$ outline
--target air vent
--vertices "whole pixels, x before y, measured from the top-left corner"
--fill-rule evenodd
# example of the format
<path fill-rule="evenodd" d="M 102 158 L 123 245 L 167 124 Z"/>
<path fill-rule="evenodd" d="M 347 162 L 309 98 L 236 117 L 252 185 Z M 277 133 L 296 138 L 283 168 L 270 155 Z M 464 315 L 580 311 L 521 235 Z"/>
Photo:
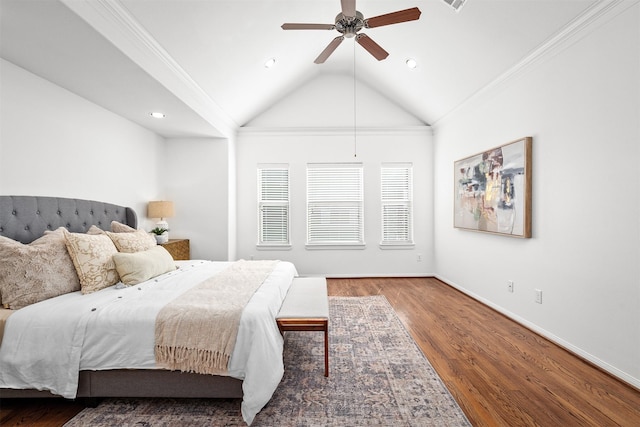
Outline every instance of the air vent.
<path fill-rule="evenodd" d="M 466 2 L 468 0 L 443 0 L 446 4 L 450 6 L 457 12 L 459 12 L 462 8 Z"/>

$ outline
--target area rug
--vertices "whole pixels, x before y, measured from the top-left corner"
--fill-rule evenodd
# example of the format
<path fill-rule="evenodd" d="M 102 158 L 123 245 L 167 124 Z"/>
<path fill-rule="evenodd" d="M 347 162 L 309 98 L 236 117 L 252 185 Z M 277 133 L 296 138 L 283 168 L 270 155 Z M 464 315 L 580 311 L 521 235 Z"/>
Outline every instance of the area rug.
<path fill-rule="evenodd" d="M 270 402 L 256 417 L 251 426 L 295 427 L 310 426 L 471 426 L 466 417 L 430 364 L 402 324 L 384 296 L 366 297 L 330 297 L 330 376 L 324 377 L 324 352 L 322 332 L 287 332 L 285 339 L 285 375 Z M 116 399 L 104 399 L 97 408 L 86 408 L 64 426 L 68 427 L 89 426 L 245 426 L 240 414 L 240 401 L 236 399 Z"/>

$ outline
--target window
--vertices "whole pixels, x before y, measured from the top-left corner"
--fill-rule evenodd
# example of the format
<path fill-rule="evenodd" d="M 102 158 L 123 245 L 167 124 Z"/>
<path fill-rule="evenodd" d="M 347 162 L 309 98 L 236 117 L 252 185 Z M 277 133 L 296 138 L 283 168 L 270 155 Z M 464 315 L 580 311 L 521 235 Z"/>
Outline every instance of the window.
<path fill-rule="evenodd" d="M 337 164 L 307 164 L 307 245 L 337 245 L 341 246 L 356 245 L 364 245 L 363 172 L 362 163 L 339 163 Z"/>
<path fill-rule="evenodd" d="M 289 245 L 289 172 L 288 165 L 258 165 L 258 217 L 259 215 L 258 245 Z"/>
<path fill-rule="evenodd" d="M 406 245 L 413 244 L 413 235 L 412 218 L 413 214 L 412 197 L 413 190 L 412 187 L 412 164 L 408 163 L 383 163 L 381 166 L 381 201 L 382 223 L 382 236 L 381 245 Z"/>

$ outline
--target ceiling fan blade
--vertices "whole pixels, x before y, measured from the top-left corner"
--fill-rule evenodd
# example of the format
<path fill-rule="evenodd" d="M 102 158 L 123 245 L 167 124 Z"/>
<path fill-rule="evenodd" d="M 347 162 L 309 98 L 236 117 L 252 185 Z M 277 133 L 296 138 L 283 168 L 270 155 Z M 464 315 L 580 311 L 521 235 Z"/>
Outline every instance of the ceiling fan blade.
<path fill-rule="evenodd" d="M 405 22 L 419 19 L 421 12 L 417 7 L 408 9 L 394 12 L 370 18 L 366 19 L 364 22 L 366 28 L 372 28 Z"/>
<path fill-rule="evenodd" d="M 315 60 L 314 63 L 321 64 L 325 62 L 326 60 L 335 50 L 342 42 L 344 40 L 344 36 L 339 36 L 334 38 L 330 43 L 321 53 Z"/>
<path fill-rule="evenodd" d="M 298 23 L 285 23 L 280 27 L 284 30 L 331 30 L 335 29 L 335 24 L 320 24 Z"/>
<path fill-rule="evenodd" d="M 359 33 L 356 37 L 356 41 L 364 48 L 373 56 L 379 61 L 384 59 L 388 57 L 389 53 L 387 52 L 372 39 L 365 34 Z"/>
<path fill-rule="evenodd" d="M 355 0 L 341 0 L 342 12 L 343 15 L 347 17 L 355 17 L 356 15 Z"/>

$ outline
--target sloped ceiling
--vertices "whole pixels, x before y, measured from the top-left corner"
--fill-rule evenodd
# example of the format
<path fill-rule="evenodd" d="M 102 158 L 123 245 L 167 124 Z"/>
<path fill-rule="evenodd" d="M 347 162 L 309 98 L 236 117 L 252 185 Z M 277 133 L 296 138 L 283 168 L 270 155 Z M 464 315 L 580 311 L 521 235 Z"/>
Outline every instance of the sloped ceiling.
<path fill-rule="evenodd" d="M 283 31 L 280 27 L 283 22 L 333 23 L 341 4 L 336 0 L 0 0 L 0 56 L 5 59 L 166 137 L 197 136 L 226 136 L 255 119 L 284 97 L 322 76 L 336 75 L 353 77 L 428 125 L 436 123 L 483 89 L 526 61 L 550 43 L 615 0 L 469 0 L 458 14 L 441 0 L 358 0 L 356 8 L 368 17 L 417 6 L 422 12 L 420 20 L 363 30 L 391 54 L 380 62 L 348 38 L 323 65 L 315 65 L 313 60 L 338 33 L 334 31 Z M 168 116 L 161 120 L 150 119 L 148 112 L 161 110 Z M 405 66 L 406 58 L 415 58 L 419 66 L 411 71 Z M 321 99 L 308 99 L 309 104 L 323 103 L 322 108 L 331 109 L 332 105 Z M 266 69 L 263 64 L 269 57 L 277 60 L 274 68 Z"/>

